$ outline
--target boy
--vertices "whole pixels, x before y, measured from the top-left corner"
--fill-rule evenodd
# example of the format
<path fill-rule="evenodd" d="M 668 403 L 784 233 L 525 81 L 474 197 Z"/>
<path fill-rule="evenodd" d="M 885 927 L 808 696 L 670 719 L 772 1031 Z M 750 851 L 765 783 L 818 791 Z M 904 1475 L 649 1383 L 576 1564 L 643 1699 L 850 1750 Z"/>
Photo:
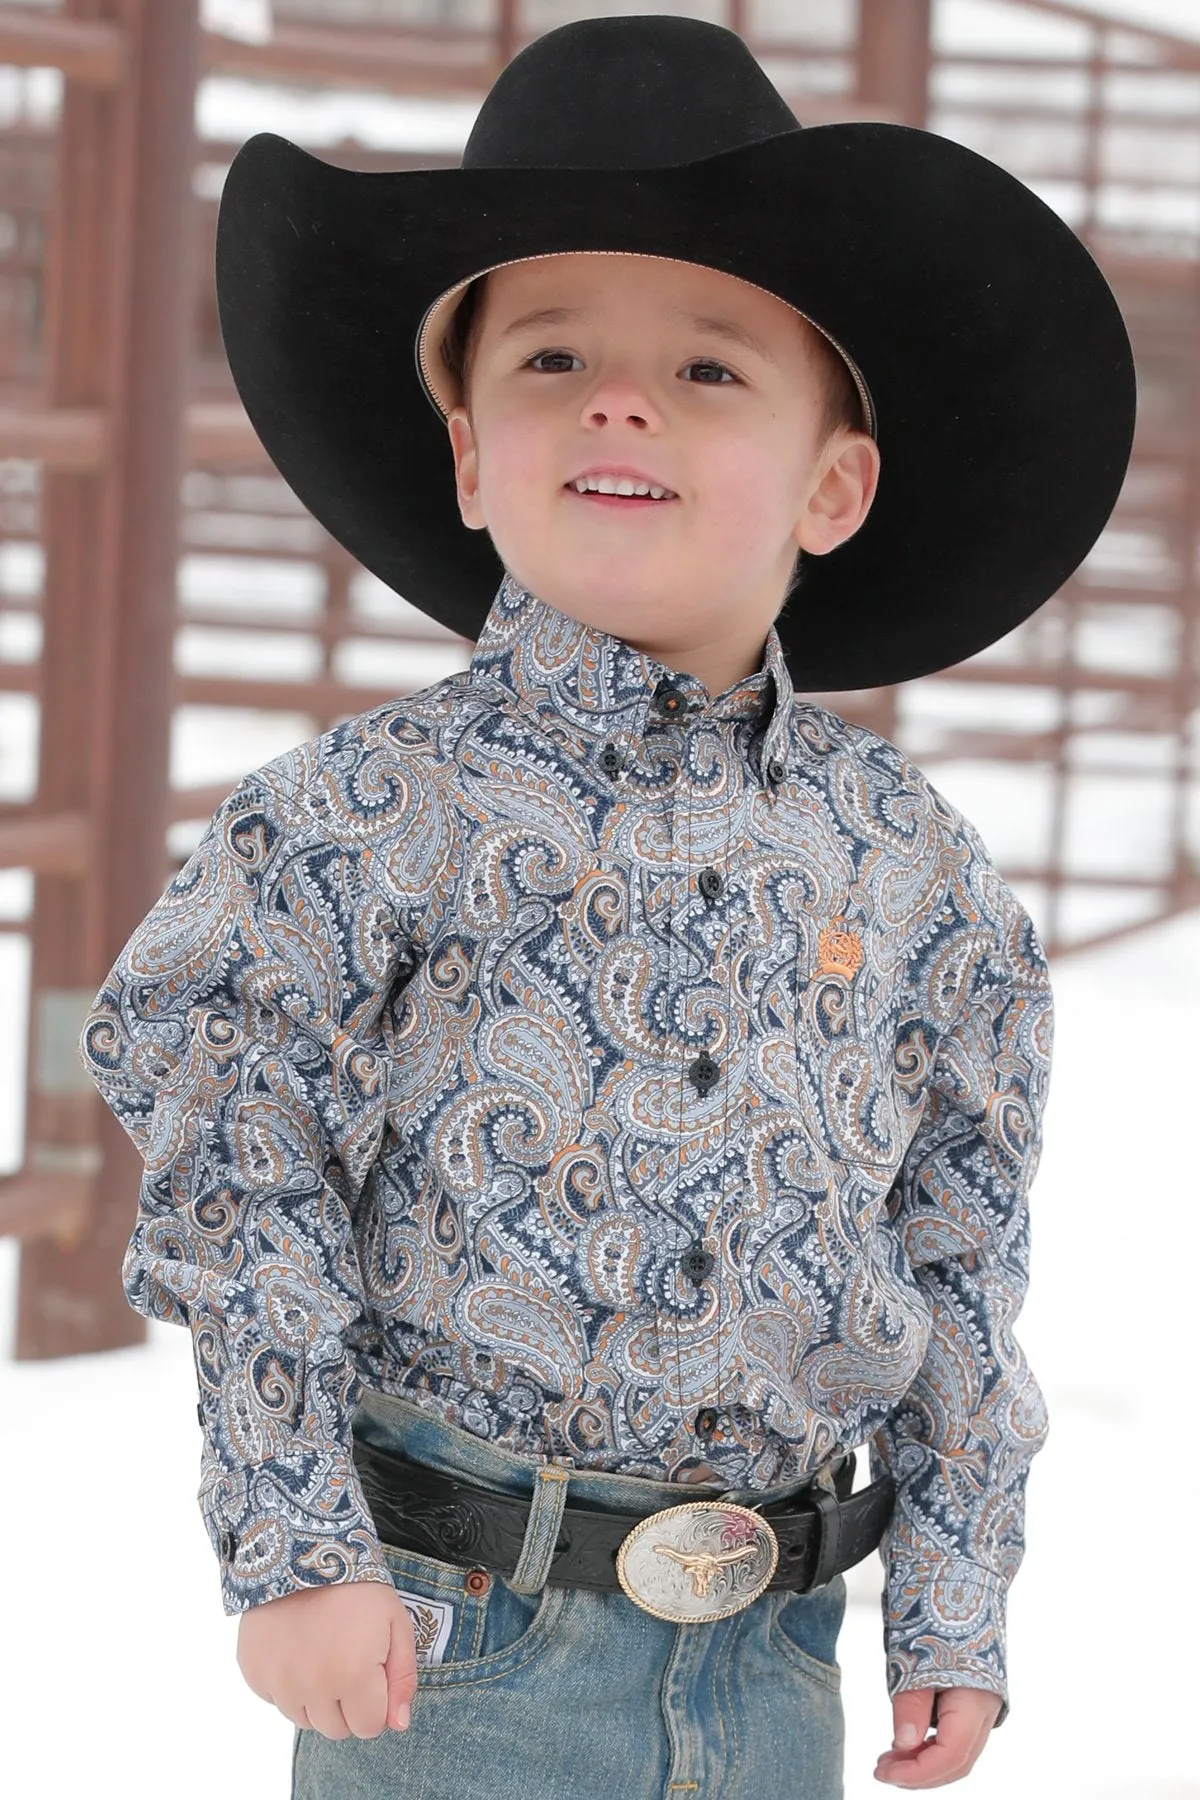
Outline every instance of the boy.
<path fill-rule="evenodd" d="M 1129 346 L 1108 287 L 1068 229 L 1008 175 L 947 141 L 894 126 L 802 130 L 733 32 L 662 15 L 566 25 L 523 50 L 492 87 L 458 170 L 356 176 L 265 135 L 242 148 L 224 194 L 217 266 L 227 353 L 250 414 L 286 479 L 366 566 L 477 643 L 469 670 L 341 725 L 245 777 L 116 963 L 83 1033 L 83 1056 L 147 1163 L 124 1279 L 131 1305 L 192 1330 L 205 1444 L 200 1496 L 248 1684 L 296 1724 L 293 1796 L 839 1796 L 844 1740 L 835 1649 L 849 1566 L 880 1546 L 894 1742 L 875 1774 L 902 1787 L 938 1786 L 966 1774 L 1007 1709 L 1005 1597 L 1022 1555 L 1024 1477 L 1047 1432 L 1042 1394 L 1010 1331 L 1028 1283 L 1028 1190 L 1038 1161 L 1052 1037 L 1047 967 L 1032 924 L 971 826 L 891 743 L 793 692 L 904 679 L 981 649 L 1045 601 L 1098 535 L 1119 490 L 1133 430 Z M 873 1481 L 852 1493 L 855 1448 L 867 1442 Z"/>

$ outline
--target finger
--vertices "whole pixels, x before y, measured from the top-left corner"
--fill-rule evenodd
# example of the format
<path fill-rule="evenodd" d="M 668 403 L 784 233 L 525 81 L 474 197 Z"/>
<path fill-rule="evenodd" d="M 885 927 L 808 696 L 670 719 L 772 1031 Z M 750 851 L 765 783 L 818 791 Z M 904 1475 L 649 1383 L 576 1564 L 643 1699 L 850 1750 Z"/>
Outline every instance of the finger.
<path fill-rule="evenodd" d="M 916 1689 L 900 1692 L 893 1696 L 893 1740 L 892 1749 L 910 1752 L 918 1748 L 926 1736 L 931 1720 L 935 1696 L 934 1689 Z"/>
<path fill-rule="evenodd" d="M 904 1787 L 923 1787 L 934 1786 L 959 1779 L 967 1773 L 975 1760 L 975 1754 L 964 1758 L 961 1753 L 952 1751 L 937 1739 L 931 1739 L 912 1755 L 890 1754 L 880 1759 L 875 1771 L 876 1778 Z"/>
<path fill-rule="evenodd" d="M 351 1733 L 339 1702 L 335 1699 L 309 1703 L 305 1709 L 313 1727 L 328 1739 L 337 1741 L 349 1737 Z"/>
<path fill-rule="evenodd" d="M 977 1725 L 986 1732 L 990 1730 L 1001 1709 L 1001 1698 L 989 1690 L 962 1687 L 942 1691 L 936 1713 L 940 1736 L 942 1718 L 960 1717 Z"/>
<path fill-rule="evenodd" d="M 386 1683 L 386 1713 L 388 1725 L 395 1729 L 406 1729 L 409 1722 L 410 1710 L 418 1685 L 414 1632 L 410 1613 L 401 1602 L 392 1623 L 389 1651 L 383 1667 Z"/>
<path fill-rule="evenodd" d="M 296 1708 L 288 1708 L 278 1701 L 273 1701 L 280 1713 L 298 1728 L 307 1730 L 313 1728 L 306 1709 L 302 1707 Z"/>
<path fill-rule="evenodd" d="M 985 1721 L 967 1712 L 954 1719 L 944 1714 L 945 1697 L 939 1710 L 938 1734 L 912 1752 L 887 1752 L 878 1760 L 875 1771 L 876 1778 L 907 1786 L 931 1786 L 958 1779 L 969 1771 L 981 1752 L 990 1730 Z"/>
<path fill-rule="evenodd" d="M 352 1734 L 359 1739 L 375 1739 L 388 1727 L 388 1693 L 384 1665 L 380 1663 L 367 1670 L 353 1687 L 342 1693 L 340 1700 L 341 1711 Z"/>
<path fill-rule="evenodd" d="M 271 1696 L 271 1702 L 283 1716 L 300 1729 L 312 1729 L 311 1723 L 305 1708 L 287 1705 Z"/>

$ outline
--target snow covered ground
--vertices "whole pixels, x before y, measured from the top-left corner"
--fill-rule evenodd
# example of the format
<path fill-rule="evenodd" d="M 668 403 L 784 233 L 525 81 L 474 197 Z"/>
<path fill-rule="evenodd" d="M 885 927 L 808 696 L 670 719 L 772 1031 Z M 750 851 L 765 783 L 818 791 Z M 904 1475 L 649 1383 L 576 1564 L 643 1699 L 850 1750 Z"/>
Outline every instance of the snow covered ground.
<path fill-rule="evenodd" d="M 1052 1432 L 1029 1477 L 1027 1554 L 1010 1596 L 1011 1714 L 959 1791 L 995 1800 L 1200 1800 L 1194 1721 L 1200 1564 L 1192 1537 L 1200 1459 L 1190 1413 L 1196 1365 L 1193 1278 L 1200 1246 L 1194 1156 L 1200 1002 L 1200 916 L 1190 915 L 1116 945 L 1078 955 L 1055 969 L 1059 1021 L 1043 1160 L 1033 1191 L 1033 1285 L 1016 1332 L 1048 1397 Z M 8 1724 L 0 1757 L 0 1787 L 23 1800 L 61 1800 L 100 1788 L 130 1800 L 208 1800 L 214 1771 L 201 1746 L 220 1720 L 222 1788 L 234 1800 L 287 1800 L 292 1725 L 245 1686 L 235 1661 L 237 1622 L 222 1613 L 214 1560 L 196 1506 L 200 1442 L 189 1339 L 182 1329 L 153 1323 L 144 1347 L 40 1363 L 12 1362 L 18 1246 L 0 1239 L 0 1425 L 9 1478 L 0 1484 L 0 1541 L 5 1546 L 0 1678 Z M 879 1612 L 880 1562 L 874 1555 L 847 1576 L 851 1599 L 840 1645 L 848 1729 L 846 1800 L 881 1794 L 871 1770 L 890 1738 Z M 15 1055 L 24 1013 L 14 939 L 0 939 L 0 1166 L 12 1166 L 17 1150 Z"/>

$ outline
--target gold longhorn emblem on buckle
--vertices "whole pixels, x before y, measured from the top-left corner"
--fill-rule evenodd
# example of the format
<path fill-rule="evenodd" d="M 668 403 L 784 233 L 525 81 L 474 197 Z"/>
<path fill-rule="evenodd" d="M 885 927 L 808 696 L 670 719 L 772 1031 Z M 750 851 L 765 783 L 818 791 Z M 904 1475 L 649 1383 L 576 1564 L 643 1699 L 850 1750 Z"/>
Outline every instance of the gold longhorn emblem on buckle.
<path fill-rule="evenodd" d="M 687 1503 L 649 1515 L 631 1530 L 619 1547 L 616 1565 L 619 1582 L 628 1597 L 649 1614 L 678 1623 L 714 1621 L 744 1609 L 767 1588 L 778 1563 L 778 1541 L 769 1523 L 755 1510 L 720 1501 Z"/>

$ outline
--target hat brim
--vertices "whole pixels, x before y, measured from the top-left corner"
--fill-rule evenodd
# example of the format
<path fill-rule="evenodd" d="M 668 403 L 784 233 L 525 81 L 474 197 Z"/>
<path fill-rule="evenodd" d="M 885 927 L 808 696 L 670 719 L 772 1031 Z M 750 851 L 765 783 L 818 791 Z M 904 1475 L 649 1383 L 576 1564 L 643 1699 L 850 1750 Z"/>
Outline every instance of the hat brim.
<path fill-rule="evenodd" d="M 234 157 L 222 196 L 216 246 L 217 293 L 224 346 L 244 408 L 276 467 L 306 507 L 355 558 L 419 609 L 474 640 L 505 571 L 487 533 L 467 530 L 459 517 L 449 436 L 420 379 L 413 349 L 430 303 L 465 276 L 506 261 L 581 249 L 655 255 L 702 263 L 772 291 L 829 330 L 862 370 L 876 407 L 881 479 L 864 525 L 832 553 L 807 558 L 802 587 L 776 622 L 796 689 L 812 692 L 890 684 L 954 665 L 1005 635 L 1053 595 L 1087 555 L 1113 511 L 1128 466 L 1137 411 L 1133 355 L 1117 301 L 1086 247 L 1055 212 L 1000 166 L 949 139 L 911 126 L 858 122 L 801 129 L 690 164 L 648 171 L 553 169 L 426 169 L 364 173 L 332 166 L 273 133 L 251 137 Z"/>

